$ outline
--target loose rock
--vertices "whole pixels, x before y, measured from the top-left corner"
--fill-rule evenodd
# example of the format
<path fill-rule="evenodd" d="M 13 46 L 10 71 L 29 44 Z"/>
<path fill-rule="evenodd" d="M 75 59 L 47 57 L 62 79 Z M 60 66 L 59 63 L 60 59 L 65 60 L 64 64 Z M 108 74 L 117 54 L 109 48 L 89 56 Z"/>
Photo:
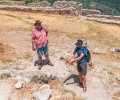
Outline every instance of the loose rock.
<path fill-rule="evenodd" d="M 21 89 L 23 86 L 23 82 L 22 81 L 18 81 L 15 85 L 16 90 L 17 89 Z"/>

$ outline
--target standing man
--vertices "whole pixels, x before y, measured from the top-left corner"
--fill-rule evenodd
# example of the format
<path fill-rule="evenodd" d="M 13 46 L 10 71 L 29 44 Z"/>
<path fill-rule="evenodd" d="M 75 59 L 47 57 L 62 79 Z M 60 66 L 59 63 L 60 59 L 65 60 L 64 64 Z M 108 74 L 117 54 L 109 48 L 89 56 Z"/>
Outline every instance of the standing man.
<path fill-rule="evenodd" d="M 83 41 L 80 39 L 78 39 L 76 43 L 75 42 L 76 47 L 74 51 L 71 56 L 70 56 L 66 62 L 66 64 L 70 65 L 74 63 L 75 62 L 77 62 L 77 69 L 79 73 L 79 76 L 80 80 L 79 85 L 83 85 L 83 92 L 86 92 L 87 90 L 86 85 L 86 81 L 87 67 L 87 60 L 86 56 L 88 51 L 86 46 L 83 46 Z M 77 52 L 77 58 L 74 58 L 74 56 Z"/>
<path fill-rule="evenodd" d="M 49 58 L 48 49 L 48 41 L 49 35 L 48 30 L 41 26 L 41 21 L 39 20 L 37 20 L 34 25 L 35 27 L 32 31 L 32 50 L 35 50 L 33 51 L 37 50 L 38 57 L 39 61 L 38 69 L 40 70 L 42 66 L 42 60 L 43 52 L 47 61 L 47 64 L 51 66 L 54 66 L 51 62 Z"/>

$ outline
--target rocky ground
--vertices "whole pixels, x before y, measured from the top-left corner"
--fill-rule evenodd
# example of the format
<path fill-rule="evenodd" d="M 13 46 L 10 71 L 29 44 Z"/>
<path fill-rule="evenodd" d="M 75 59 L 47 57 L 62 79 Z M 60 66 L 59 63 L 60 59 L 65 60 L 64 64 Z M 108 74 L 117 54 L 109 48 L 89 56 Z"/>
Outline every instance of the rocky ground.
<path fill-rule="evenodd" d="M 120 100 L 120 34 L 120 30 L 119 26 L 99 23 L 85 20 L 83 17 L 76 17 L 65 15 L 63 16 L 59 15 L 55 15 L 36 13 L 4 11 L 0 11 L 0 22 L 2 23 L 0 26 L 0 95 L 0 100 L 34 100 L 36 97 L 36 100 L 47 100 L 48 98 L 51 100 Z M 76 68 L 76 64 L 70 66 L 66 66 L 63 58 L 66 58 L 72 51 L 74 47 L 73 44 L 77 38 L 83 38 L 84 42 L 89 48 L 91 52 L 92 56 L 92 66 L 88 66 L 87 85 L 87 92 L 83 94 L 83 89 L 76 84 L 79 82 L 78 74 Z M 31 29 L 32 31 L 34 21 L 38 19 L 43 21 L 42 25 L 49 29 L 51 36 L 50 34 L 49 48 L 51 61 L 54 63 L 54 66 L 47 66 L 45 60 L 43 60 L 44 65 L 41 70 L 38 70 L 37 65 L 37 53 L 31 50 Z"/>

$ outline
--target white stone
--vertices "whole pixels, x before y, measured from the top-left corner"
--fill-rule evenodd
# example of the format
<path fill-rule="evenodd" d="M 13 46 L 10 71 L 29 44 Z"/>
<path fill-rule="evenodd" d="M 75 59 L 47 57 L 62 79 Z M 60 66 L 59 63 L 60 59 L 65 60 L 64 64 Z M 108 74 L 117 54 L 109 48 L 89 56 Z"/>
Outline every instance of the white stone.
<path fill-rule="evenodd" d="M 46 94 L 48 95 L 43 94 L 39 91 L 38 91 L 34 93 L 33 96 L 35 99 L 36 100 L 48 100 L 50 98 L 50 94 Z"/>
<path fill-rule="evenodd" d="M 50 96 L 52 92 L 52 90 L 50 89 L 45 89 L 41 91 L 41 93 L 48 97 L 50 97 Z"/>
<path fill-rule="evenodd" d="M 21 89 L 23 86 L 23 82 L 22 81 L 18 81 L 15 85 L 16 90 L 17 89 Z"/>

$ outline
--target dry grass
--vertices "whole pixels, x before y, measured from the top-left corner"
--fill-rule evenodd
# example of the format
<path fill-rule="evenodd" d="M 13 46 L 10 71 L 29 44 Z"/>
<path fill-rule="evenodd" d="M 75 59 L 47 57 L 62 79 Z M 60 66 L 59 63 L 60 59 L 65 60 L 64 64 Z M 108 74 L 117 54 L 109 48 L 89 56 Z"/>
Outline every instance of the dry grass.
<path fill-rule="evenodd" d="M 62 91 L 62 97 L 61 97 L 58 99 L 55 100 L 84 100 L 82 98 L 78 98 L 75 93 L 71 91 L 64 88 L 63 83 L 58 80 L 53 80 L 52 82 L 51 80 L 50 86 L 52 89 L 59 90 L 61 93 Z M 67 93 L 69 93 L 73 96 L 71 97 L 65 97 L 66 92 Z"/>
<path fill-rule="evenodd" d="M 77 17 L 70 16 L 64 15 L 66 16 L 56 15 L 45 14 L 37 13 L 22 12 L 4 11 L 0 11 L 1 16 L 1 19 L 5 19 L 4 20 L 0 20 L 3 24 L 2 26 L 1 24 L 1 29 L 2 31 L 6 31 L 6 28 L 7 27 L 7 30 L 11 30 L 9 31 L 16 30 L 24 31 L 27 30 L 32 30 L 31 23 L 32 25 L 35 21 L 35 20 L 39 19 L 43 21 L 43 26 L 45 26 L 49 29 L 51 33 L 60 34 L 58 35 L 63 34 L 65 33 L 72 41 L 79 37 L 84 39 L 87 40 L 98 42 L 103 44 L 115 46 L 119 46 L 120 40 L 120 33 L 119 35 L 120 30 L 119 26 L 104 24 L 99 23 L 95 22 L 87 21 L 83 19 L 81 19 Z M 28 16 L 31 16 L 32 19 L 27 19 Z M 7 23 L 4 22 L 7 21 Z"/>
<path fill-rule="evenodd" d="M 4 66 L 0 66 L 0 70 L 10 69 L 8 68 L 10 67 Z"/>
<path fill-rule="evenodd" d="M 13 48 L 7 45 L 5 45 L 2 43 L 0 43 L 0 56 L 1 54 L 0 59 L 1 60 L 4 62 L 12 62 L 12 60 L 11 59 L 14 54 L 13 52 Z"/>

